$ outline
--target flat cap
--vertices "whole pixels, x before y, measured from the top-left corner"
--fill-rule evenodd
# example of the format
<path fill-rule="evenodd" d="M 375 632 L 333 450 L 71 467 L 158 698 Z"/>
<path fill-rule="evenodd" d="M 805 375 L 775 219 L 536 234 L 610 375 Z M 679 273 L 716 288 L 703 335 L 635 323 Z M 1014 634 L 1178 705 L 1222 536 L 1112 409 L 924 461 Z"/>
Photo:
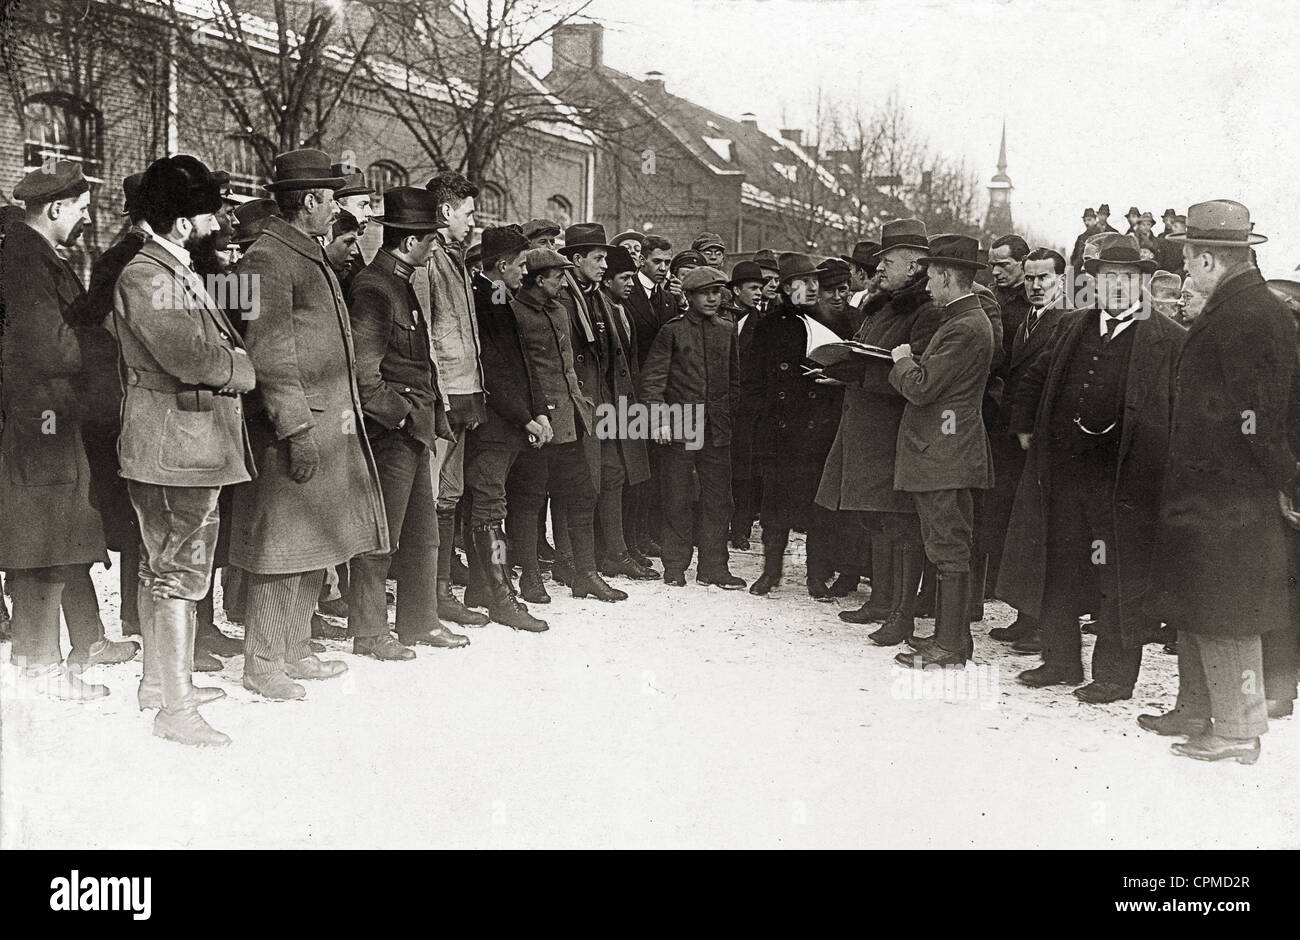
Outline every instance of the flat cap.
<path fill-rule="evenodd" d="M 691 248 L 697 251 L 702 251 L 707 248 L 717 248 L 725 250 L 725 244 L 718 234 L 706 232 L 697 236 L 692 243 Z"/>
<path fill-rule="evenodd" d="M 715 268 L 707 266 L 694 268 L 682 277 L 682 290 L 688 293 L 717 286 L 726 286 L 727 278 L 723 272 Z"/>
<path fill-rule="evenodd" d="M 548 219 L 531 219 L 522 226 L 525 237 L 532 239 L 549 235 L 558 236 L 562 230 L 560 225 Z"/>
<path fill-rule="evenodd" d="M 68 160 L 58 160 L 49 171 L 43 166 L 28 173 L 18 184 L 13 191 L 13 197 L 22 201 L 29 206 L 44 204 L 77 195 L 89 188 L 89 183 L 85 178 L 79 163 Z"/>
<path fill-rule="evenodd" d="M 525 264 L 529 273 L 558 268 L 570 268 L 574 267 L 566 258 L 554 250 L 543 248 L 535 248 L 528 251 L 525 255 Z"/>

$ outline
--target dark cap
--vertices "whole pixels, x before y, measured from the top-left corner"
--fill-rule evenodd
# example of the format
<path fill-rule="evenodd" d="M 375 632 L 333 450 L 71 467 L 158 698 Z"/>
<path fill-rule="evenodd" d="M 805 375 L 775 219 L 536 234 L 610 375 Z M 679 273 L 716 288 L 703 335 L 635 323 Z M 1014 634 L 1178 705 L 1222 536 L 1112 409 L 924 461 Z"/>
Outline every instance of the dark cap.
<path fill-rule="evenodd" d="M 725 244 L 719 235 L 713 233 L 705 232 L 697 236 L 692 243 L 691 248 L 697 251 L 702 251 L 707 248 L 718 248 L 725 251 Z"/>
<path fill-rule="evenodd" d="M 701 253 L 693 249 L 686 249 L 674 255 L 670 262 L 670 272 L 675 275 L 682 266 L 689 264 L 698 267 L 706 266 L 707 262 Z"/>
<path fill-rule="evenodd" d="M 60 199 L 78 196 L 89 189 L 89 182 L 85 179 L 80 163 L 68 160 L 58 160 L 50 171 L 43 166 L 27 174 L 13 190 L 13 197 L 24 202 L 28 208 L 53 202 Z"/>
<path fill-rule="evenodd" d="M 630 252 L 617 244 L 608 249 L 606 257 L 607 263 L 606 278 L 623 273 L 634 272 L 638 269 Z"/>
<path fill-rule="evenodd" d="M 682 288 L 683 292 L 689 293 L 714 287 L 727 285 L 726 275 L 718 269 L 706 265 L 693 269 L 682 277 Z"/>
<path fill-rule="evenodd" d="M 525 236 L 530 239 L 546 236 L 558 236 L 562 230 L 560 225 L 548 219 L 532 219 L 523 224 L 522 229 Z"/>
<path fill-rule="evenodd" d="M 793 278 L 809 276 L 816 276 L 820 273 L 809 255 L 793 252 L 783 252 L 778 259 L 778 275 L 782 284 Z"/>
<path fill-rule="evenodd" d="M 134 204 L 139 192 L 140 185 L 144 177 L 144 171 L 126 176 L 122 182 L 124 196 L 123 209 L 123 214 L 131 214 L 134 208 Z"/>
<path fill-rule="evenodd" d="M 573 264 L 557 252 L 551 249 L 543 248 L 532 248 L 525 254 L 525 262 L 527 270 L 531 273 L 558 268 L 572 268 Z"/>
<path fill-rule="evenodd" d="M 222 205 L 219 184 L 213 180 L 207 166 L 191 155 L 182 154 L 155 160 L 145 172 L 134 204 L 138 212 L 148 218 L 158 217 L 167 219 L 186 218 L 219 211 Z"/>
<path fill-rule="evenodd" d="M 817 266 L 818 270 L 817 274 L 820 287 L 826 289 L 834 289 L 850 281 L 851 273 L 849 263 L 837 257 L 824 260 Z"/>
<path fill-rule="evenodd" d="M 746 282 L 754 282 L 763 283 L 766 278 L 760 265 L 753 261 L 742 261 L 734 265 L 731 272 L 730 286 L 737 286 Z"/>
<path fill-rule="evenodd" d="M 490 268 L 503 257 L 511 257 L 530 250 L 530 242 L 518 224 L 505 226 L 490 226 L 484 229 L 481 238 L 482 259 L 484 268 Z"/>

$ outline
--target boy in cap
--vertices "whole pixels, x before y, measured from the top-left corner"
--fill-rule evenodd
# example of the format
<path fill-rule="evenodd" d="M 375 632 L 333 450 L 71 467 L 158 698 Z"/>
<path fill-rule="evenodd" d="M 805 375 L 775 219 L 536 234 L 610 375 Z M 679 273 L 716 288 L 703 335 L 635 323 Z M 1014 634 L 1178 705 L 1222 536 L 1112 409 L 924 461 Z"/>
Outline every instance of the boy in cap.
<path fill-rule="evenodd" d="M 660 447 L 661 496 L 664 513 L 663 563 L 665 584 L 685 586 L 685 570 L 691 562 L 694 529 L 700 550 L 696 583 L 714 584 L 729 590 L 745 587 L 745 582 L 728 571 L 727 530 L 733 510 L 730 451 L 735 410 L 739 394 L 738 340 L 731 320 L 718 317 L 727 276 L 713 267 L 699 266 L 686 274 L 681 285 L 689 305 L 686 312 L 665 324 L 656 337 L 641 375 L 641 398 L 650 409 L 652 437 Z M 699 520 L 693 519 L 692 502 L 698 484 Z"/>

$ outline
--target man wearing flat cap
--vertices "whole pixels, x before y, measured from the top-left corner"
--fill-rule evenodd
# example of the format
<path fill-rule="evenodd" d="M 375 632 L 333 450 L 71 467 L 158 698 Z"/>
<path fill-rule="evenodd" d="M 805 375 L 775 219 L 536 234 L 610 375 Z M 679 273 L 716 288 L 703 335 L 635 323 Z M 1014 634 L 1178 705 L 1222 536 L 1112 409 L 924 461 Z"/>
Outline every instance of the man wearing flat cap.
<path fill-rule="evenodd" d="M 429 329 L 410 280 L 423 267 L 436 239 L 437 219 L 435 197 L 424 188 L 397 187 L 385 193 L 384 213 L 373 220 L 383 226 L 383 244 L 373 260 L 357 274 L 346 297 L 355 350 L 358 392 L 365 417 L 364 428 L 376 463 L 386 516 L 390 550 L 365 553 L 350 560 L 348 626 L 354 652 L 386 662 L 414 659 L 413 645 L 455 649 L 468 644 L 467 638 L 448 629 L 438 618 L 437 581 L 439 538 L 436 497 L 433 485 L 433 453 L 439 439 L 451 438 L 429 339 Z M 388 626 L 385 585 L 397 545 L 401 545 L 404 573 L 397 585 L 395 640 Z"/>
<path fill-rule="evenodd" d="M 692 250 L 699 252 L 704 259 L 704 263 L 715 268 L 721 267 L 725 253 L 725 244 L 719 235 L 712 233 L 704 232 L 695 238 L 691 246 Z"/>
<path fill-rule="evenodd" d="M 728 590 L 743 588 L 746 582 L 729 572 L 727 533 L 732 511 L 730 449 L 739 390 L 738 344 L 733 323 L 719 316 L 726 277 L 720 270 L 702 265 L 683 277 L 683 290 L 690 304 L 687 312 L 665 324 L 656 337 L 641 376 L 641 398 L 651 409 L 651 433 L 661 452 L 661 496 L 664 519 L 663 563 L 665 584 L 683 586 L 695 543 L 700 547 L 696 583 L 713 584 Z M 698 518 L 693 498 L 698 488 Z"/>
<path fill-rule="evenodd" d="M 916 600 L 923 566 L 923 546 L 914 502 L 910 494 L 894 489 L 895 461 L 899 427 L 906 402 L 888 382 L 888 369 L 868 367 L 862 380 L 846 388 L 838 428 L 817 490 L 816 503 L 828 509 L 858 512 L 871 537 L 872 595 L 859 609 L 839 612 L 840 619 L 855 623 L 883 622 L 870 636 L 873 643 L 893 646 L 913 635 Z M 918 322 L 929 319 L 934 308 L 926 291 L 925 268 L 919 259 L 925 256 L 930 242 L 923 222 L 914 218 L 889 221 L 882 226 L 880 257 L 881 291 L 867 301 L 863 323 L 854 340 L 886 349 L 911 341 Z M 923 345 L 917 341 L 913 350 L 919 355 Z"/>
<path fill-rule="evenodd" d="M 216 214 L 221 208 L 220 187 L 197 158 L 182 155 L 156 160 L 145 173 L 136 204 L 150 227 L 151 238 L 123 269 L 116 286 L 112 329 L 118 343 L 126 388 L 118 451 L 143 543 L 138 594 L 139 619 L 144 645 L 144 670 L 139 691 L 140 708 L 160 708 L 153 727 L 156 735 L 189 745 L 226 745 L 231 739 L 210 727 L 197 710 L 198 705 L 225 696 L 220 690 L 195 688 L 192 681 L 197 605 L 209 591 L 220 525 L 218 499 L 222 487 L 248 482 L 255 471 L 245 426 L 241 396 L 255 386 L 254 366 L 239 335 L 192 267 L 192 250 L 219 229 Z"/>
<path fill-rule="evenodd" d="M 31 171 L 15 188 L 14 196 L 25 203 L 22 218 L 9 224 L 0 251 L 0 307 L 3 311 L 3 428 L 0 435 L 0 570 L 7 571 L 14 601 L 11 658 L 26 679 L 36 680 L 55 697 L 77 700 L 106 697 L 108 687 L 83 683 L 77 673 L 89 666 L 122 662 L 134 657 L 135 645 L 106 641 L 89 569 L 94 562 L 107 563 L 102 520 L 90 499 L 91 475 L 81 429 L 85 421 L 104 418 L 102 396 L 88 395 L 77 323 L 86 321 L 86 294 L 78 277 L 55 249 L 73 245 L 89 223 L 90 188 L 77 163 L 59 160 L 53 172 Z M 65 617 L 72 646 L 65 670 L 60 645 L 60 609 Z"/>
<path fill-rule="evenodd" d="M 1151 311 L 1143 293 L 1143 279 L 1154 269 L 1131 236 L 1102 233 L 1097 257 L 1085 263 L 1097 286 L 1096 307 L 1067 312 L 1059 318 L 1050 349 L 1038 357 L 1019 380 L 1011 406 L 1010 429 L 1028 452 L 1007 531 L 1006 544 L 1016 548 L 1003 556 L 996 595 L 1040 623 L 1043 665 L 1021 673 L 1018 680 L 1030 686 L 1080 685 L 1084 680 L 1078 616 L 1086 610 L 1097 615 L 1097 638 L 1092 657 L 1092 683 L 1075 690 L 1075 697 L 1094 705 L 1130 699 L 1141 665 L 1143 644 L 1157 640 L 1159 623 L 1145 608 L 1150 595 L 1153 542 L 1170 440 L 1173 371 L 1185 334 L 1175 323 Z"/>
<path fill-rule="evenodd" d="M 555 251 L 557 241 L 563 230 L 559 224 L 549 219 L 534 219 L 527 222 L 521 227 L 525 236 L 529 241 L 532 248 L 542 248 Z"/>
<path fill-rule="evenodd" d="M 817 265 L 818 292 L 815 318 L 845 340 L 852 336 L 856 329 L 849 315 L 849 303 L 851 272 L 849 264 L 839 258 L 828 258 Z"/>
<path fill-rule="evenodd" d="M 1202 312 L 1190 328 L 1175 369 L 1172 432 L 1158 529 L 1155 613 L 1178 627 L 1179 691 L 1176 707 L 1161 716 L 1140 716 L 1142 727 L 1161 734 L 1188 735 L 1186 742 L 1172 745 L 1176 754 L 1203 760 L 1256 761 L 1268 719 L 1264 645 L 1277 637 L 1292 641 L 1287 529 L 1300 527 L 1296 506 L 1297 463 L 1288 439 L 1288 409 L 1295 368 L 1295 325 L 1288 310 L 1274 296 L 1251 261 L 1251 247 L 1267 240 L 1254 232 L 1248 207 L 1232 200 L 1214 200 L 1189 207 L 1187 233 L 1169 238 L 1181 243 L 1189 279 L 1207 298 Z"/>
<path fill-rule="evenodd" d="M 357 387 L 355 350 L 344 295 L 317 239 L 330 228 L 338 210 L 332 194 L 344 181 L 331 175 L 329 156 L 311 148 L 277 155 L 270 190 L 281 213 L 266 219 L 263 234 L 239 263 L 236 271 L 261 285 L 258 309 L 245 311 L 247 348 L 257 373 L 258 388 L 251 402 L 248 421 L 259 477 L 234 489 L 230 563 L 247 573 L 244 687 L 273 700 L 301 699 L 306 691 L 294 679 L 325 679 L 345 673 L 345 662 L 320 660 L 310 649 L 310 621 L 320 593 L 325 570 L 357 556 L 390 549 L 379 476 L 364 430 L 365 417 Z"/>

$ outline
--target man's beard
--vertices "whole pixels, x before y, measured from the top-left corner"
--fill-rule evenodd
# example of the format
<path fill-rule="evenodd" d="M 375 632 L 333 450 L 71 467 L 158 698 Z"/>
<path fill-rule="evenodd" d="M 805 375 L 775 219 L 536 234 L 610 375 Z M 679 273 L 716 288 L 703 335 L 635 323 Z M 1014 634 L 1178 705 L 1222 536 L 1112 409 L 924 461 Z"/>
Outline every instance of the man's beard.
<path fill-rule="evenodd" d="M 203 236 L 198 236 L 192 233 L 183 245 L 190 253 L 196 271 L 201 274 L 220 273 L 224 271 L 225 265 L 222 259 L 217 253 L 220 247 L 218 243 L 221 239 L 221 234 L 219 230 Z"/>

